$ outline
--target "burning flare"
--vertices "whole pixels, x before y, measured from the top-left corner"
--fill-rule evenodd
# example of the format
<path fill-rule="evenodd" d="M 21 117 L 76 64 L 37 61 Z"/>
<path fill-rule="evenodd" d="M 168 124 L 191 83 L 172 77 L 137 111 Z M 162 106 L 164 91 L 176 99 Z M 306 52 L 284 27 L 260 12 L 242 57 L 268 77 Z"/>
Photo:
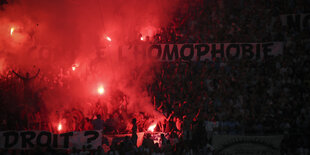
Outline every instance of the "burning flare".
<path fill-rule="evenodd" d="M 72 67 L 72 71 L 75 71 L 77 68 L 78 67 L 80 66 L 77 64 L 73 64 Z"/>
<path fill-rule="evenodd" d="M 107 36 L 106 39 L 111 42 L 112 41 L 111 38 Z"/>
<path fill-rule="evenodd" d="M 58 131 L 60 131 L 62 130 L 62 124 L 60 122 L 58 125 L 58 129 L 57 127 Z"/>
<path fill-rule="evenodd" d="M 156 123 L 153 123 L 155 124 L 150 125 L 147 131 L 154 132 L 155 126 L 156 128 Z"/>
<path fill-rule="evenodd" d="M 100 95 L 102 95 L 104 92 L 104 88 L 105 87 L 101 86 L 100 87 L 99 86 L 97 90 Z"/>
<path fill-rule="evenodd" d="M 142 36 L 140 39 L 142 42 L 144 40 Z"/>
<path fill-rule="evenodd" d="M 11 27 L 10 32 L 11 37 L 12 36 L 15 29 L 14 27 Z"/>

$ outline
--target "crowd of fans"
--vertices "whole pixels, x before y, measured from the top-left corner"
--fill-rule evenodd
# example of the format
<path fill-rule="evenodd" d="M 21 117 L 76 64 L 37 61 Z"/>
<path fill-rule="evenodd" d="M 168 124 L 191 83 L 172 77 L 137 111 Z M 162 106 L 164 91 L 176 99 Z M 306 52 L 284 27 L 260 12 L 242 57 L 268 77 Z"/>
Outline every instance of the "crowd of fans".
<path fill-rule="evenodd" d="M 217 58 L 200 62 L 187 62 L 180 60 L 162 64 L 162 70 L 156 72 L 157 77 L 155 82 L 148 88 L 151 95 L 155 96 L 157 108 L 168 116 L 173 112 L 171 123 L 172 130 L 178 130 L 177 124 L 182 121 L 184 133 L 184 127 L 193 125 L 200 120 L 204 121 L 204 126 L 209 136 L 216 134 L 260 135 L 281 134 L 286 135 L 281 144 L 286 153 L 296 153 L 309 148 L 309 134 L 308 130 L 310 123 L 310 117 L 308 101 L 309 97 L 309 58 L 308 53 L 310 49 L 309 40 L 309 28 L 299 31 L 281 24 L 280 18 L 281 14 L 307 13 L 309 1 L 250 1 L 237 3 L 233 0 L 224 4 L 232 7 L 224 8 L 214 3 L 204 8 L 199 3 L 195 6 L 199 10 L 187 13 L 179 12 L 174 21 L 169 27 L 161 29 L 159 33 L 154 36 L 153 43 L 182 43 L 221 42 L 260 42 L 281 41 L 285 43 L 283 55 L 271 57 L 262 61 L 245 60 L 229 61 Z M 298 143 L 293 142 L 298 139 Z M 226 11 L 218 11 L 224 9 Z"/>
<path fill-rule="evenodd" d="M 218 1 L 216 0 L 197 0 L 197 3 L 183 3 L 183 4 L 176 13 L 173 20 L 169 26 L 161 28 L 153 38 L 152 43 L 188 43 L 233 42 L 257 42 L 280 41 L 285 41 L 288 36 L 292 37 L 296 35 L 295 32 L 288 27 L 280 25 L 280 15 L 285 14 L 289 14 L 308 13 L 309 7 L 309 1 L 282 0 L 270 1 L 267 0 L 257 1 L 231 0 L 233 1 L 223 0 Z M 309 36 L 309 32 L 305 33 L 302 33 L 300 37 L 304 37 Z"/>
<path fill-rule="evenodd" d="M 169 26 L 163 28 L 151 39 L 151 43 L 184 43 L 229 42 L 259 42 L 282 41 L 286 44 L 282 55 L 271 57 L 262 61 L 246 60 L 245 59 L 230 61 L 218 58 L 211 60 L 196 62 L 177 60 L 173 62 L 162 63 L 161 70 L 154 69 L 156 76 L 154 83 L 147 86 L 148 94 L 155 99 L 155 108 L 169 118 L 163 124 L 161 130 L 169 134 L 169 138 L 162 137 L 161 147 L 150 139 L 150 135 L 146 134 L 142 146 L 137 148 L 131 138 L 127 136 L 120 144 L 111 144 L 109 154 L 128 154 L 132 153 L 141 154 L 204 154 L 213 152 L 212 139 L 213 134 L 260 135 L 285 134 L 284 138 L 281 143 L 281 153 L 293 154 L 302 152 L 310 147 L 309 138 L 310 115 L 309 98 L 309 56 L 310 44 L 308 38 L 310 29 L 299 31 L 281 25 L 279 21 L 279 15 L 283 14 L 304 13 L 310 9 L 310 1 L 278 0 L 273 1 L 267 0 L 260 1 L 248 0 L 224 1 L 211 0 L 194 3 L 185 3 L 176 14 L 174 19 Z M 37 148 L 35 153 L 42 155 L 42 151 L 52 154 L 104 154 L 101 147 L 96 150 L 79 150 L 73 149 L 69 151 Z M 15 154 L 13 150 L 3 150 L 3 154 Z M 1 90 L 7 86 L 2 84 Z M 2 93 L 0 97 L 5 98 Z"/>

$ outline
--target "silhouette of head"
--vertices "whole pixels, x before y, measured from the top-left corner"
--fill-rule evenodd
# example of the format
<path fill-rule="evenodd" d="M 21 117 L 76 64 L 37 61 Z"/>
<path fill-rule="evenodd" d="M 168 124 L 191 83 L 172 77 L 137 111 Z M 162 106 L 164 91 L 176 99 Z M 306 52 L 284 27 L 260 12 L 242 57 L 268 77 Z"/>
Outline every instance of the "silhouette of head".
<path fill-rule="evenodd" d="M 133 118 L 132 120 L 132 124 L 136 124 L 136 118 Z"/>
<path fill-rule="evenodd" d="M 29 78 L 30 74 L 29 76 L 29 72 L 26 73 L 26 78 Z"/>
<path fill-rule="evenodd" d="M 165 137 L 164 134 L 161 134 L 161 138 Z"/>

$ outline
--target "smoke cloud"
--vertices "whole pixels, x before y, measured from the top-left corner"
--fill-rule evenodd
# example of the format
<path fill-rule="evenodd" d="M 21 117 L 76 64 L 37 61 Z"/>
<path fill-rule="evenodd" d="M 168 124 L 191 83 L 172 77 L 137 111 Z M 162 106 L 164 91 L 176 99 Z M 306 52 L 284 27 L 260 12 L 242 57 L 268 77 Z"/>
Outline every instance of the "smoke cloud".
<path fill-rule="evenodd" d="M 69 109 L 77 109 L 87 116 L 92 116 L 101 105 L 108 108 L 101 111 L 104 115 L 112 114 L 113 110 L 122 105 L 114 105 L 119 101 L 128 102 L 128 113 L 134 113 L 143 112 L 158 118 L 162 116 L 154 110 L 151 99 L 146 92 L 146 87 L 153 79 L 153 70 L 157 65 L 150 60 L 138 58 L 134 55 L 120 60 L 118 50 L 120 46 L 126 47 L 123 52 L 137 44 L 145 43 L 138 40 L 140 34 L 144 37 L 153 35 L 159 28 L 168 24 L 179 4 L 179 0 L 115 0 L 111 1 L 95 0 L 21 0 L 8 0 L 8 4 L 2 6 L 0 13 L 0 74 L 7 74 L 14 68 L 19 74 L 24 75 L 29 72 L 32 77 L 39 69 L 41 70 L 32 87 L 34 93 L 44 100 L 39 101 L 40 108 L 45 108 L 51 119 L 60 119 L 54 113 L 63 113 Z M 96 90 L 100 86 L 104 87 L 104 94 L 100 95 Z M 125 94 L 126 99 L 116 97 L 121 94 Z"/>

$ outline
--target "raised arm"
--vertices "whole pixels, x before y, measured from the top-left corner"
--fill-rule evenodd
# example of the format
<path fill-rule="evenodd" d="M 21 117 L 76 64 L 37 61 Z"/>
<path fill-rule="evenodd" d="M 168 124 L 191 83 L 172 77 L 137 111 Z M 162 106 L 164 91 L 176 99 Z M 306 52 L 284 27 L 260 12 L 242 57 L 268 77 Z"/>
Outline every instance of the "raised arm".
<path fill-rule="evenodd" d="M 172 111 L 172 112 L 167 119 L 167 121 L 169 121 L 171 117 L 174 113 L 174 111 Z"/>
<path fill-rule="evenodd" d="M 20 75 L 13 70 L 11 71 L 18 77 L 24 80 L 25 78 Z"/>

